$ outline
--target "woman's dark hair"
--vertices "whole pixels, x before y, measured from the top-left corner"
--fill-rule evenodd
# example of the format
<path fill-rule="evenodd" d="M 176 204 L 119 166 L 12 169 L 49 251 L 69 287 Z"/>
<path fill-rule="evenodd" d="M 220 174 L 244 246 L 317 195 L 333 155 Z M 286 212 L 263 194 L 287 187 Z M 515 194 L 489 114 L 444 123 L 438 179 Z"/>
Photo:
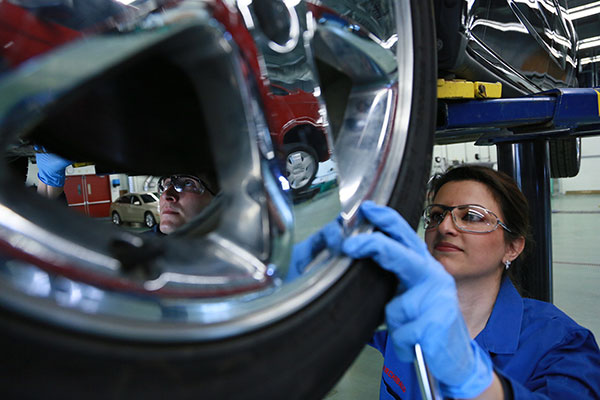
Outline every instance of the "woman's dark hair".
<path fill-rule="evenodd" d="M 519 287 L 519 271 L 526 251 L 531 251 L 532 241 L 530 230 L 529 209 L 527 200 L 514 180 L 506 174 L 487 167 L 471 165 L 464 165 L 450 169 L 443 174 L 435 176 L 430 183 L 430 199 L 434 198 L 444 184 L 456 181 L 475 181 L 483 184 L 488 188 L 499 205 L 503 215 L 503 221 L 512 232 L 504 231 L 505 242 L 511 242 L 522 236 L 525 240 L 525 249 L 517 259 L 512 263 L 508 273 L 515 284 Z"/>

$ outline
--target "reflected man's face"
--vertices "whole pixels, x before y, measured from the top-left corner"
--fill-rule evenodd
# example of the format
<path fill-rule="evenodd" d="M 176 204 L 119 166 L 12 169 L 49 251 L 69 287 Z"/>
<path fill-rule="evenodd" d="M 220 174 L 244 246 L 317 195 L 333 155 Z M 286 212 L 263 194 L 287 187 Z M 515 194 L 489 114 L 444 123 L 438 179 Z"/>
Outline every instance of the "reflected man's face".
<path fill-rule="evenodd" d="M 172 177 L 163 179 L 163 183 L 164 191 L 161 193 L 159 201 L 160 215 L 160 223 L 159 228 L 162 233 L 167 234 L 171 233 L 181 226 L 188 222 L 205 208 L 212 200 L 213 196 L 204 186 L 201 181 L 190 177 Z M 175 186 L 171 180 L 177 181 Z"/>

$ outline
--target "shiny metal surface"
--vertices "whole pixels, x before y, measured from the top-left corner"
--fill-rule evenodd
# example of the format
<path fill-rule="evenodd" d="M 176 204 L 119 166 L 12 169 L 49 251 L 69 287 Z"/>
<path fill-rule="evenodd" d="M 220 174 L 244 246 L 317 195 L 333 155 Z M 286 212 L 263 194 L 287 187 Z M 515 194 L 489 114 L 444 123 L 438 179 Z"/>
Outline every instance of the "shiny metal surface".
<path fill-rule="evenodd" d="M 414 348 L 415 356 L 414 364 L 421 391 L 421 398 L 424 400 L 442 400 L 443 398 L 437 380 L 430 374 L 426 364 L 421 346 L 417 343 Z"/>
<path fill-rule="evenodd" d="M 0 266 L 0 303 L 27 316 L 79 331 L 134 340 L 178 341 L 207 340 L 236 335 L 275 322 L 305 306 L 332 286 L 351 264 L 349 260 L 322 251 L 307 268 L 308 273 L 290 282 L 285 281 L 293 244 L 317 231 L 342 211 L 349 222 L 361 201 L 368 198 L 384 203 L 389 197 L 402 159 L 412 95 L 412 32 L 409 3 L 392 1 L 366 2 L 325 1 L 318 4 L 282 1 L 290 21 L 288 28 L 266 32 L 264 10 L 257 10 L 250 1 L 233 2 L 173 1 L 148 16 L 136 10 L 136 17 L 122 21 L 112 35 L 94 34 L 49 51 L 0 78 L 0 139 L 5 149 L 17 139 L 40 138 L 40 127 L 57 112 L 56 104 L 69 105 L 69 92 L 85 96 L 96 81 L 111 83 L 111 78 L 121 70 L 158 54 L 185 71 L 200 100 L 196 112 L 208 115 L 205 131 L 191 125 L 194 135 L 206 137 L 212 159 L 204 163 L 215 170 L 222 191 L 208 208 L 182 229 L 165 238 L 137 235 L 79 217 L 21 188 L 5 165 L 0 172 L 0 209 L 0 244 L 3 250 Z M 328 181 L 316 179 L 292 194 L 282 170 L 286 147 L 295 144 L 313 146 L 321 164 L 327 164 L 334 175 Z M 328 111 L 336 107 L 324 99 L 315 58 L 350 78 L 352 85 L 335 131 L 330 124 Z M 64 144 L 66 153 L 79 146 L 82 155 L 123 168 L 156 167 L 144 159 L 127 159 L 128 151 L 111 131 L 116 141 L 112 152 L 123 159 L 109 159 L 92 140 Z M 164 156 L 176 168 L 203 161 L 196 150 L 184 146 L 149 146 L 143 154 L 157 154 L 157 170 Z M 193 42 L 204 37 L 196 52 L 174 44 Z M 391 11 L 373 19 L 373 9 Z M 169 158 L 172 151 L 184 159 Z M 284 91 L 276 95 L 275 84 Z"/>
<path fill-rule="evenodd" d="M 485 71 L 504 81 L 512 93 L 528 94 L 560 86 L 576 86 L 577 81 L 576 74 L 577 66 L 576 49 L 577 37 L 567 12 L 559 3 L 551 0 L 480 0 L 470 1 L 464 0 L 459 30 L 464 39 L 464 47 L 457 51 L 464 52 L 454 69 L 457 75 L 475 79 Z"/>

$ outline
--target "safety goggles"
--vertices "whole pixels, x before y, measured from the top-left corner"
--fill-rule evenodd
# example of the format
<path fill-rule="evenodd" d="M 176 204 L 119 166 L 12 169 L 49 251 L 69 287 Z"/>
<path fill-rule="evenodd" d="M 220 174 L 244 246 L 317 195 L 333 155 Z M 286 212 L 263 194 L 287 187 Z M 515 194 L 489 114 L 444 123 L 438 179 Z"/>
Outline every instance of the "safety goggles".
<path fill-rule="evenodd" d="M 461 231 L 475 233 L 488 233 L 496 230 L 500 226 L 507 231 L 511 232 L 509 228 L 491 211 L 481 206 L 469 204 L 465 205 L 451 206 L 453 207 L 437 204 L 431 204 L 426 207 L 423 213 L 424 228 L 427 230 L 433 229 L 439 226 L 450 211 L 455 227 Z"/>
<path fill-rule="evenodd" d="M 185 192 L 190 192 L 200 194 L 202 194 L 207 191 L 212 194 L 212 193 L 199 177 L 189 175 L 173 175 L 169 176 L 164 176 L 159 179 L 157 187 L 160 196 L 172 186 L 178 193 Z"/>

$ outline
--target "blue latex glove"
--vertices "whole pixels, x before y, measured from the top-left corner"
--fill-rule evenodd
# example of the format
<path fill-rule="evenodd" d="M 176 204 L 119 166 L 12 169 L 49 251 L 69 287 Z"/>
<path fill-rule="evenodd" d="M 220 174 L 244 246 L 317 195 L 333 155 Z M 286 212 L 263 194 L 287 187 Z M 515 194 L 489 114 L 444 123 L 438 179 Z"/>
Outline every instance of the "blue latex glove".
<path fill-rule="evenodd" d="M 49 186 L 58 187 L 63 187 L 65 180 L 65 168 L 72 163 L 72 162 L 52 153 L 38 152 L 40 153 L 36 153 L 36 162 L 39 170 L 38 175 L 39 180 Z"/>
<path fill-rule="evenodd" d="M 390 337 L 399 358 L 407 362 L 414 360 L 414 344 L 419 343 L 422 347 L 427 364 L 432 374 L 439 380 L 443 395 L 455 398 L 468 398 L 477 396 L 492 383 L 493 370 L 490 358 L 470 337 L 460 311 L 454 279 L 447 273 L 442 265 L 430 255 L 425 244 L 402 217 L 392 209 L 378 206 L 371 202 L 366 202 L 360 206 L 362 215 L 382 232 L 356 235 L 344 241 L 342 249 L 346 254 L 354 258 L 371 258 L 385 269 L 396 274 L 405 290 L 390 301 L 386 307 L 386 320 Z"/>
<path fill-rule="evenodd" d="M 340 254 L 343 236 L 343 231 L 340 220 L 337 219 L 330 222 L 320 230 L 303 241 L 294 245 L 291 258 L 289 270 L 285 280 L 288 281 L 304 273 L 305 268 L 314 258 L 319 252 L 327 248 L 334 254 Z"/>

